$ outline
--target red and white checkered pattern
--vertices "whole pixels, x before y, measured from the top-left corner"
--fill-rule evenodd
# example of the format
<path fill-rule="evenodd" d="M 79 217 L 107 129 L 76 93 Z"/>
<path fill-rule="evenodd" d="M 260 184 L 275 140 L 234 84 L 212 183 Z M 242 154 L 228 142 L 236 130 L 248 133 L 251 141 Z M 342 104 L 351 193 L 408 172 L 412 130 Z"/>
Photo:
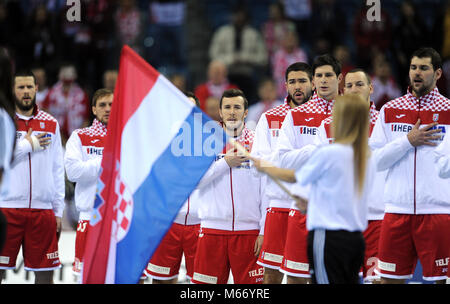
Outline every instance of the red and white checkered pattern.
<path fill-rule="evenodd" d="M 411 110 L 418 111 L 420 106 L 420 111 L 434 111 L 432 112 L 449 111 L 450 109 L 450 102 L 447 98 L 440 94 L 436 86 L 431 92 L 426 95 L 419 98 L 419 99 L 414 96 L 408 88 L 408 93 L 387 103 L 383 106 L 386 109 L 394 109 Z"/>
<path fill-rule="evenodd" d="M 286 97 L 283 104 L 276 107 L 265 112 L 263 115 L 270 116 L 278 116 L 285 117 L 291 108 L 288 103 L 287 97 Z"/>
<path fill-rule="evenodd" d="M 115 208 L 116 213 L 113 222 L 113 235 L 115 235 L 117 242 L 118 242 L 124 238 L 128 231 L 130 226 L 133 214 L 133 198 L 131 193 L 124 183 L 123 183 L 118 174 L 116 179 L 115 186 L 115 192 L 118 197 Z"/>
<path fill-rule="evenodd" d="M 369 114 L 370 112 L 370 123 L 372 127 L 372 129 L 378 119 L 379 113 L 377 110 L 373 102 L 371 102 L 370 107 Z M 332 116 L 329 116 L 329 117 L 323 120 L 324 125 L 330 125 L 332 121 Z"/>
<path fill-rule="evenodd" d="M 107 128 L 108 127 L 96 119 L 95 118 L 91 126 L 84 128 L 75 130 L 79 134 L 81 134 L 86 135 L 91 137 L 95 137 L 99 136 L 102 137 L 106 136 Z"/>
<path fill-rule="evenodd" d="M 244 128 L 241 134 L 236 140 L 239 143 L 243 146 L 250 152 L 253 144 L 255 131 L 251 130 L 246 128 Z"/>
<path fill-rule="evenodd" d="M 37 107 L 37 112 L 34 118 L 35 120 L 44 121 L 50 121 L 57 122 L 57 121 L 53 116 L 46 112 L 41 110 Z"/>
<path fill-rule="evenodd" d="M 331 115 L 332 108 L 334 103 L 334 100 L 328 101 L 324 99 L 319 97 L 316 92 L 314 94 L 307 103 L 301 105 L 293 109 L 292 108 L 292 112 L 300 112 L 312 114 L 322 114 Z"/>

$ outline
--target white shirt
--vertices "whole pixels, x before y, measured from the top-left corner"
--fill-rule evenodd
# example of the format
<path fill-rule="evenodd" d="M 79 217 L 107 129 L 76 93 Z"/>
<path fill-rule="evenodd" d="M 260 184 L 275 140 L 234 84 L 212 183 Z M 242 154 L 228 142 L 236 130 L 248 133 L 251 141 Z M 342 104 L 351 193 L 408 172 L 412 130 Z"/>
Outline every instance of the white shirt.
<path fill-rule="evenodd" d="M 320 229 L 333 230 L 362 231 L 366 229 L 368 220 L 367 219 L 368 211 L 367 196 L 369 188 L 367 185 L 371 185 L 374 177 L 375 168 L 371 160 L 369 160 L 366 171 L 365 185 L 360 198 L 357 192 L 354 181 L 353 158 L 353 149 L 350 145 L 336 144 L 332 144 L 319 147 L 311 156 L 311 157 L 295 174 L 297 182 L 300 186 L 312 185 L 308 194 L 307 225 L 308 230 Z"/>

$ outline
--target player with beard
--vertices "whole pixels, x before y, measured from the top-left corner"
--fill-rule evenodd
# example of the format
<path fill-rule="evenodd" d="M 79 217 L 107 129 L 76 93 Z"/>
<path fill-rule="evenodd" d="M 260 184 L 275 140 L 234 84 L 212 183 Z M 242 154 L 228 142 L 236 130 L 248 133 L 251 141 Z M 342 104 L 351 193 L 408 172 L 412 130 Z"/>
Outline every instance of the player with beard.
<path fill-rule="evenodd" d="M 198 186 L 201 203 L 198 212 L 201 230 L 199 236 L 194 265 L 193 283 L 208 283 L 227 284 L 230 268 L 235 284 L 251 284 L 262 283 L 263 277 L 263 268 L 256 263 L 262 244 L 266 205 L 261 201 L 261 180 L 255 169 L 251 167 L 248 156 L 236 154 L 235 148 L 227 145 L 224 154 L 220 155 L 203 177 Z M 245 127 L 244 120 L 248 112 L 248 102 L 242 91 L 235 89 L 225 90 L 220 101 L 220 115 L 225 132 L 239 143 L 249 152 L 252 148 L 254 133 Z"/>
<path fill-rule="evenodd" d="M 35 271 L 35 283 L 53 284 L 53 270 L 62 267 L 58 255 L 58 241 L 61 229 L 61 221 L 65 204 L 64 199 L 65 191 L 63 154 L 58 122 L 49 114 L 39 109 L 35 103 L 37 88 L 36 80 L 31 71 L 18 72 L 14 77 L 13 86 L 16 113 L 15 118 L 17 127 L 16 140 L 16 147 L 14 151 L 14 159 L 11 169 L 8 173 L 11 187 L 0 194 L 0 207 L 7 219 L 7 234 L 5 246 L 0 254 L 0 281 L 5 269 L 14 269 L 18 252 L 22 246 L 25 270 Z"/>
<path fill-rule="evenodd" d="M 417 259 L 421 262 L 424 280 L 436 281 L 441 283 L 445 282 L 450 250 L 450 189 L 446 180 L 440 178 L 434 155 L 435 147 L 440 143 L 450 127 L 450 101 L 439 92 L 435 84 L 442 74 L 442 63 L 440 55 L 433 48 L 420 48 L 411 55 L 409 74 L 410 87 L 405 95 L 386 103 L 382 108 L 369 142 L 374 155 L 378 170 L 388 170 L 384 193 L 385 213 L 380 233 L 378 270 L 382 283 L 403 283 L 413 275 Z"/>
<path fill-rule="evenodd" d="M 308 101 L 312 92 L 312 73 L 311 68 L 307 63 L 297 62 L 288 67 L 285 73 L 285 85 L 288 94 L 283 104 L 265 112 L 261 116 L 255 130 L 255 138 L 252 150 L 252 156 L 270 161 L 278 140 L 279 132 L 285 117 L 288 111 Z M 271 284 L 281 284 L 284 275 L 279 270 L 283 257 L 284 248 L 286 237 L 289 209 L 291 205 L 292 201 L 274 182 L 263 175 L 262 178 L 262 183 L 264 191 L 263 199 L 268 201 L 269 207 L 267 211 L 264 233 L 265 236 L 261 252 L 257 263 L 264 267 L 264 283 Z"/>
<path fill-rule="evenodd" d="M 73 131 L 66 144 L 66 149 L 64 162 L 68 179 L 72 182 L 76 183 L 75 188 L 75 203 L 79 216 L 75 244 L 75 259 L 72 269 L 75 275 L 80 275 L 81 271 L 86 239 L 88 231 L 89 223 L 96 193 L 97 181 L 100 171 L 103 152 L 107 131 L 107 126 L 114 97 L 113 92 L 108 89 L 99 89 L 94 94 L 92 98 L 92 111 L 95 116 L 92 125 L 86 128 L 77 129 Z"/>
<path fill-rule="evenodd" d="M 338 94 L 339 84 L 342 78 L 340 61 L 327 54 L 315 58 L 312 66 L 313 84 L 315 88 L 315 92 L 308 102 L 293 109 L 287 114 L 280 131 L 280 137 L 278 141 L 273 162 L 280 167 L 298 170 L 307 160 L 310 154 L 307 150 L 303 153 L 303 147 L 313 143 L 318 134 L 317 130 L 323 120 L 331 115 L 334 101 Z M 309 265 L 307 254 L 307 241 L 306 216 L 300 213 L 293 201 L 289 213 L 287 233 L 283 259 L 280 270 L 287 275 L 287 282 L 295 284 L 304 284 L 310 281 Z M 296 189 L 291 189 L 291 192 L 295 193 Z"/>

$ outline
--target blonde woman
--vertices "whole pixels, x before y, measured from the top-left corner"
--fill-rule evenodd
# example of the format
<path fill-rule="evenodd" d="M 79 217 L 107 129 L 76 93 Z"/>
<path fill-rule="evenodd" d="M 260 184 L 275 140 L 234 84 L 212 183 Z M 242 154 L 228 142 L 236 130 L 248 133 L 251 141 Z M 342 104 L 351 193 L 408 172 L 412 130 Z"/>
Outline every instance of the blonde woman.
<path fill-rule="evenodd" d="M 337 98 L 333 109 L 332 134 L 336 141 L 332 144 L 319 147 L 297 173 L 292 170 L 279 168 L 263 163 L 257 159 L 252 159 L 256 167 L 273 178 L 295 183 L 307 190 L 298 201 L 298 207 L 303 212 L 307 211 L 308 247 L 308 255 L 313 283 L 325 284 L 342 283 L 359 283 L 358 272 L 363 262 L 365 245 L 362 233 L 367 227 L 367 194 L 375 171 L 369 156 L 368 140 L 369 126 L 368 103 L 358 95 L 344 95 Z"/>

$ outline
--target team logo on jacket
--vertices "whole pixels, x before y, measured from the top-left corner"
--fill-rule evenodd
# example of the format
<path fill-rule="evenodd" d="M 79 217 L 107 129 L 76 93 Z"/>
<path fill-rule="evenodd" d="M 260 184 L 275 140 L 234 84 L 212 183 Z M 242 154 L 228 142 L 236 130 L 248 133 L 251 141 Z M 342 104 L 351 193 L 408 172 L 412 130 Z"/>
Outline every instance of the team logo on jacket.
<path fill-rule="evenodd" d="M 436 122 L 437 122 L 439 118 L 439 114 L 438 113 L 434 113 L 433 116 L 433 121 Z"/>
<path fill-rule="evenodd" d="M 316 135 L 317 133 L 317 128 L 315 127 L 300 127 L 300 134 L 311 135 Z"/>
<path fill-rule="evenodd" d="M 394 132 L 402 132 L 407 133 L 412 130 L 412 126 L 408 124 L 393 123 L 391 126 L 391 131 Z"/>
<path fill-rule="evenodd" d="M 45 123 L 44 122 L 40 122 L 40 127 L 41 129 L 45 129 Z"/>
<path fill-rule="evenodd" d="M 89 154 L 102 155 L 103 151 L 104 148 L 102 147 L 103 148 L 93 147 L 88 147 L 86 148 L 87 154 Z"/>

